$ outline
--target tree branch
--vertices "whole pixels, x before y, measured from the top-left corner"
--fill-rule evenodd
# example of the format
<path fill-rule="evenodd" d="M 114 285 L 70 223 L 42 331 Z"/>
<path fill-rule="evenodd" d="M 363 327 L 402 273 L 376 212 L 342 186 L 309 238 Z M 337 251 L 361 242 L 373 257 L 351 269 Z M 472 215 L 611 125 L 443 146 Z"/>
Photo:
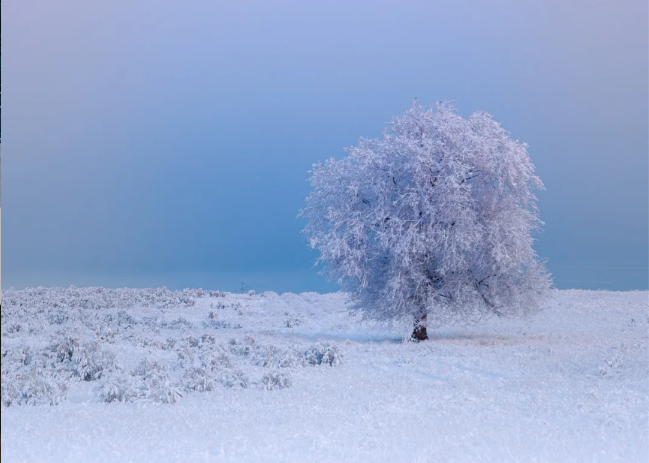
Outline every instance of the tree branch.
<path fill-rule="evenodd" d="M 468 177 L 464 178 L 459 184 L 461 185 L 462 184 L 466 181 L 470 180 L 478 176 L 481 171 L 475 171 L 477 172 L 473 174 Z"/>

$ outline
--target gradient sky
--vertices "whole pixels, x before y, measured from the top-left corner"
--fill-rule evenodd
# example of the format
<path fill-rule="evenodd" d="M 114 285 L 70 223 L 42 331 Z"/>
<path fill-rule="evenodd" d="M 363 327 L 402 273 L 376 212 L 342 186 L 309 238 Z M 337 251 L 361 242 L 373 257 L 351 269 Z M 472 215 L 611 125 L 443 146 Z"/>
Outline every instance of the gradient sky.
<path fill-rule="evenodd" d="M 478 109 L 490 112 L 516 138 L 528 143 L 530 155 L 547 189 L 538 196 L 545 229 L 535 244 L 561 288 L 647 289 L 648 244 L 648 13 L 646 0 L 616 2 L 588 1 L 344 1 L 112 1 L 108 2 L 23 0 L 5 3 L 2 10 L 5 52 L 3 142 L 4 287 L 34 285 L 198 286 L 233 290 L 243 281 L 257 290 L 293 291 L 337 289 L 310 269 L 316 254 L 308 249 L 296 215 L 309 191 L 307 171 L 314 162 L 345 155 L 341 148 L 355 144 L 359 136 L 378 137 L 391 116 L 407 109 L 415 96 L 423 105 L 451 99 L 464 117 Z"/>

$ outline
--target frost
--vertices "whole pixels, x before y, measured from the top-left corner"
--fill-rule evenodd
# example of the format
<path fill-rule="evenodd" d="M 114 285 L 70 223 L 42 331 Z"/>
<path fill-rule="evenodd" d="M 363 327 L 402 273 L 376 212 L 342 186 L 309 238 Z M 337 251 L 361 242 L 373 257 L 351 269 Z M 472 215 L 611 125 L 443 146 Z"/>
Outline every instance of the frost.
<path fill-rule="evenodd" d="M 550 277 L 532 248 L 532 235 L 541 225 L 532 190 L 544 188 L 536 175 L 525 145 L 511 138 L 489 114 L 478 112 L 463 120 L 449 103 L 439 104 L 436 111 L 415 104 L 407 113 L 394 117 L 381 139 L 360 139 L 358 145 L 348 149 L 348 156 L 340 160 L 331 159 L 313 166 L 311 181 L 313 189 L 301 214 L 309 220 L 305 230 L 311 247 L 320 251 L 318 262 L 325 265 L 325 273 L 352 293 L 355 304 L 352 309 L 363 313 L 366 318 L 389 322 L 404 319 L 414 320 L 422 326 L 477 321 L 490 314 L 509 316 L 536 310 L 550 288 Z"/>

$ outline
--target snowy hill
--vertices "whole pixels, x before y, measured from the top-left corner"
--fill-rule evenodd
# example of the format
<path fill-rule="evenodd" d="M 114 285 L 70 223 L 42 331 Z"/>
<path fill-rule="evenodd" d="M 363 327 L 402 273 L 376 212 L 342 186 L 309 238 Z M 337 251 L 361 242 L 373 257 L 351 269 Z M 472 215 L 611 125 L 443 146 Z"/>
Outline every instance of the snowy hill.
<path fill-rule="evenodd" d="M 649 460 L 649 333 L 649 292 L 555 291 L 543 311 L 525 319 L 490 319 L 478 326 L 445 328 L 429 333 L 432 340 L 418 344 L 401 341 L 412 327 L 400 324 L 389 329 L 361 323 L 347 314 L 345 294 L 237 294 L 198 290 L 75 288 L 38 288 L 2 291 L 2 462 L 151 461 L 169 462 L 326 461 L 338 462 L 555 461 L 643 462 Z"/>

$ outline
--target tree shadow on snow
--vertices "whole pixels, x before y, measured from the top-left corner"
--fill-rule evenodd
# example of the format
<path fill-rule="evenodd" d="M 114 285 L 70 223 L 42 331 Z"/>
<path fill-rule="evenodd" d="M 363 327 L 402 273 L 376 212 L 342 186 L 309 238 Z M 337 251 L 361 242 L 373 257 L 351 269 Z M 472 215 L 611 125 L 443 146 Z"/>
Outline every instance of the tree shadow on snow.
<path fill-rule="evenodd" d="M 325 340 L 336 341 L 349 341 L 359 343 L 393 343 L 395 344 L 403 342 L 403 336 L 393 334 L 371 333 L 337 333 L 317 332 L 315 333 L 296 333 L 292 334 L 286 333 L 281 333 L 288 336 L 313 341 Z"/>
<path fill-rule="evenodd" d="M 523 334 L 513 334 L 509 335 L 499 334 L 477 333 L 469 333 L 463 332 L 451 331 L 449 332 L 435 332 L 429 333 L 429 340 L 424 342 L 431 344 L 438 343 L 460 343 L 478 346 L 510 346 L 524 344 L 528 344 L 537 341 L 548 341 L 542 336 L 531 336 Z"/>

